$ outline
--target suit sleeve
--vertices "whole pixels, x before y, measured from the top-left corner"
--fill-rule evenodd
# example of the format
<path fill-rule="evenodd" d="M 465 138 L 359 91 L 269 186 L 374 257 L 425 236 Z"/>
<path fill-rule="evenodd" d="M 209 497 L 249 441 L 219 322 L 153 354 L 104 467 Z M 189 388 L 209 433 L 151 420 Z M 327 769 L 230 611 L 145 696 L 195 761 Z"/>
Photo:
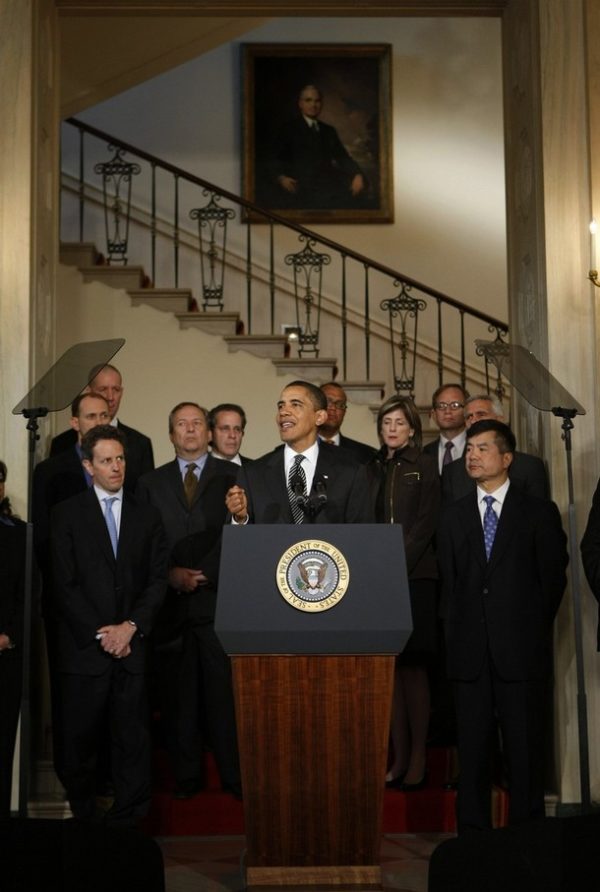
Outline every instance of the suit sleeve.
<path fill-rule="evenodd" d="M 523 487 L 525 492 L 540 499 L 550 499 L 550 491 L 548 477 L 545 465 L 541 459 L 535 456 L 529 455 L 522 456 L 527 459 L 525 466 L 525 474 L 523 478 Z"/>
<path fill-rule="evenodd" d="M 585 531 L 581 543 L 581 551 L 583 566 L 588 583 L 595 598 L 600 604 L 600 481 L 595 491 Z"/>
<path fill-rule="evenodd" d="M 440 612 L 442 617 L 447 617 L 448 604 L 454 590 L 456 577 L 453 542 L 453 517 L 456 523 L 456 513 L 453 505 L 445 506 L 442 510 L 437 529 L 436 538 L 437 557 L 441 583 Z"/>
<path fill-rule="evenodd" d="M 353 480 L 350 489 L 345 511 L 344 523 L 373 523 L 375 519 L 374 514 L 373 502 L 367 469 L 365 465 L 361 464 L 356 467 Z"/>
<path fill-rule="evenodd" d="M 52 521 L 50 538 L 52 571 L 54 584 L 53 588 L 54 606 L 69 627 L 74 638 L 80 648 L 86 647 L 93 642 L 97 628 L 105 622 L 106 617 L 101 615 L 96 605 L 88 599 L 79 581 L 75 542 L 78 531 L 77 515 L 72 515 L 65 504 L 60 504 L 52 510 Z"/>
<path fill-rule="evenodd" d="M 541 505 L 543 513 L 540 521 L 536 526 L 536 555 L 538 566 L 538 571 L 549 614 L 548 618 L 550 622 L 554 620 L 567 583 L 566 570 L 569 559 L 567 549 L 567 538 L 563 529 L 559 511 L 555 503 L 550 501 L 543 501 Z"/>
<path fill-rule="evenodd" d="M 139 471 L 140 475 L 153 471 L 155 466 L 154 462 L 152 442 L 147 436 L 143 436 L 140 443 L 140 467 Z"/>
<path fill-rule="evenodd" d="M 166 538 L 159 512 L 156 510 L 151 513 L 147 532 L 148 554 L 146 583 L 143 589 L 137 595 L 127 618 L 135 622 L 139 630 L 143 635 L 147 635 L 151 632 L 158 613 L 164 599 L 167 588 L 167 576 L 168 550 Z"/>
<path fill-rule="evenodd" d="M 433 461 L 421 461 L 419 464 L 422 476 L 418 509 L 416 517 L 405 537 L 405 548 L 408 573 L 410 574 L 432 541 L 438 524 L 441 498 L 439 476 L 436 465 Z"/>

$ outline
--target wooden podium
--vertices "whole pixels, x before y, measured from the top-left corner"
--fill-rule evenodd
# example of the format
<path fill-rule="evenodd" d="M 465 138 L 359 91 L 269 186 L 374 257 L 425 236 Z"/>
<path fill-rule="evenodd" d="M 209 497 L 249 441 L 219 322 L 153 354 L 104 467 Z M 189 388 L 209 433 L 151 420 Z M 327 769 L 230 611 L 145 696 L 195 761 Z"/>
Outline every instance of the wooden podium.
<path fill-rule="evenodd" d="M 246 886 L 358 885 L 381 886 L 379 856 L 395 654 L 403 649 L 412 629 L 401 528 L 390 525 L 312 525 L 225 527 L 215 630 L 232 659 L 247 845 Z M 350 573 L 344 595 L 327 609 L 293 607 L 278 589 L 282 556 L 299 551 L 299 542 L 317 559 L 323 543 L 345 559 Z"/>

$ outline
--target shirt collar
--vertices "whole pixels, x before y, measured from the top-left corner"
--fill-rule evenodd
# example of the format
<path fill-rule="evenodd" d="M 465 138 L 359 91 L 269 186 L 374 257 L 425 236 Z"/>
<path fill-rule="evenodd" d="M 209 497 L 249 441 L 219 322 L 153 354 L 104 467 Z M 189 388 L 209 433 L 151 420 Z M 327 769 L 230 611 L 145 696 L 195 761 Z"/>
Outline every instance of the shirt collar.
<path fill-rule="evenodd" d="M 206 463 L 208 453 L 204 453 L 203 455 L 195 459 L 185 459 L 179 456 L 176 456 L 180 471 L 182 475 L 185 475 L 188 465 L 192 463 L 196 464 L 197 476 L 199 477 L 203 470 Z"/>
<path fill-rule="evenodd" d="M 287 473 L 297 455 L 304 455 L 306 461 L 310 462 L 314 466 L 317 462 L 319 450 L 319 446 L 318 441 L 301 453 L 295 451 L 287 444 L 284 445 L 284 464 L 286 472 Z"/>
<path fill-rule="evenodd" d="M 109 498 L 115 498 L 120 501 L 124 500 L 123 499 L 123 488 L 116 492 L 109 492 L 100 487 L 93 483 L 93 488 L 99 501 L 102 502 Z"/>
<path fill-rule="evenodd" d="M 505 482 L 493 492 L 486 492 L 482 487 L 478 486 L 477 487 L 478 504 L 481 504 L 487 496 L 492 496 L 499 505 L 502 506 L 510 485 L 510 480 L 508 477 Z"/>

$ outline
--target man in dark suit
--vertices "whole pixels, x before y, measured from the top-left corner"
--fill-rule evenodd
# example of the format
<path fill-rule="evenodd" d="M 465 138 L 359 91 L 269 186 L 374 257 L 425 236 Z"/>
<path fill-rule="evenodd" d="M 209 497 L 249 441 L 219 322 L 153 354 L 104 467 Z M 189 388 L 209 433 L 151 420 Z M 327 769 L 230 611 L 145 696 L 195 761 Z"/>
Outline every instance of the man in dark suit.
<path fill-rule="evenodd" d="M 151 632 L 166 590 L 167 550 L 159 513 L 147 505 L 140 505 L 123 487 L 126 463 L 124 436 L 111 425 L 99 425 L 88 432 L 81 442 L 84 466 L 94 486 L 60 504 L 53 510 L 51 536 L 58 663 L 60 673 L 63 765 L 62 777 L 74 817 L 84 819 L 96 818 L 95 769 L 103 724 L 108 718 L 115 800 L 105 819 L 115 823 L 134 824 L 146 814 L 151 799 L 150 743 L 144 675 L 146 662 L 145 639 Z"/>
<path fill-rule="evenodd" d="M 510 480 L 531 495 L 546 499 L 550 497 L 548 476 L 543 461 L 535 456 L 515 451 L 509 470 Z M 454 501 L 474 491 L 476 484 L 467 472 L 464 456 L 460 459 L 445 465 L 442 471 L 442 498 L 444 503 Z M 502 407 L 497 398 L 487 394 L 470 396 L 464 404 L 464 417 L 467 430 L 478 421 L 489 419 L 504 421 Z"/>
<path fill-rule="evenodd" d="M 279 207 L 312 209 L 345 208 L 359 206 L 367 191 L 367 182 L 360 168 L 343 145 L 334 127 L 320 120 L 323 104 L 323 98 L 320 89 L 314 85 L 306 85 L 301 90 L 298 99 L 299 113 L 281 129 L 273 154 L 273 159 L 270 165 L 270 177 L 279 191 L 267 204 Z"/>
<path fill-rule="evenodd" d="M 355 460 L 351 454 L 341 449 L 336 450 L 318 443 L 318 430 L 327 418 L 327 401 L 322 391 L 314 385 L 303 381 L 296 381 L 284 388 L 277 405 L 276 420 L 283 445 L 240 470 L 237 483 L 227 494 L 227 506 L 234 523 L 292 523 L 314 518 L 321 523 L 362 523 L 373 522 L 371 503 L 365 468 Z M 302 467 L 301 477 L 297 468 Z"/>
<path fill-rule="evenodd" d="M 343 388 L 334 382 L 329 382 L 319 387 L 327 399 L 327 420 L 319 427 L 319 438 L 326 443 L 344 448 L 350 452 L 361 464 L 368 464 L 377 454 L 376 449 L 368 445 L 345 436 L 340 431 L 347 411 L 347 397 Z"/>
<path fill-rule="evenodd" d="M 600 605 L 600 481 L 594 493 L 586 527 L 581 543 L 581 556 L 586 577 L 593 595 Z M 600 653 L 600 614 L 597 632 L 597 648 Z"/>
<path fill-rule="evenodd" d="M 556 505 L 536 498 L 511 484 L 508 472 L 515 449 L 514 435 L 506 425 L 494 419 L 474 423 L 467 433 L 467 471 L 477 484 L 476 491 L 444 508 L 437 536 L 438 558 L 442 580 L 442 613 L 445 630 L 448 677 L 454 681 L 460 772 L 457 805 L 458 832 L 491 827 L 491 754 L 496 714 L 499 722 L 509 771 L 510 823 L 515 823 L 544 816 L 543 768 L 545 692 L 552 670 L 552 627 L 566 583 L 567 544 Z"/>
<path fill-rule="evenodd" d="M 50 514 L 53 507 L 61 501 L 86 490 L 91 484 L 91 479 L 82 463 L 81 441 L 85 434 L 95 426 L 108 424 L 110 420 L 108 401 L 99 394 L 89 392 L 76 396 L 71 406 L 71 423 L 70 432 L 73 436 L 73 443 L 68 448 L 49 458 L 38 463 L 35 468 L 32 485 L 32 515 L 34 527 L 34 543 L 38 565 L 48 589 L 50 585 L 50 576 L 48 570 L 50 527 Z"/>
<path fill-rule="evenodd" d="M 136 430 L 123 424 L 117 417 L 124 390 L 121 374 L 114 366 L 108 364 L 97 366 L 90 371 L 90 382 L 86 391 L 91 391 L 104 397 L 108 404 L 111 424 L 115 425 L 126 436 L 127 460 L 127 468 L 126 488 L 133 492 L 140 476 L 154 468 L 152 444 L 148 437 Z M 67 450 L 76 443 L 76 434 L 72 427 L 53 438 L 50 449 L 50 458 Z"/>
<path fill-rule="evenodd" d="M 239 465 L 249 462 L 251 459 L 241 455 L 240 451 L 247 421 L 245 411 L 241 406 L 231 403 L 221 403 L 210 410 L 208 414 L 211 454 L 215 458 L 229 461 Z"/>
<path fill-rule="evenodd" d="M 436 459 L 441 476 L 443 468 L 449 464 L 462 458 L 466 441 L 464 413 L 464 406 L 469 394 L 461 384 L 452 383 L 442 385 L 435 390 L 432 397 L 431 417 L 440 431 L 440 437 L 424 446 L 423 451 Z"/>
<path fill-rule="evenodd" d="M 175 459 L 141 478 L 136 489 L 140 499 L 156 506 L 162 517 L 170 552 L 169 589 L 157 627 L 156 661 L 162 717 L 175 779 L 175 797 L 183 799 L 193 797 L 201 788 L 200 704 L 203 696 L 209 736 L 224 789 L 240 796 L 240 779 L 230 662 L 214 632 L 214 624 L 222 526 L 226 519 L 225 494 L 235 480 L 237 465 L 213 458 L 208 452 L 209 436 L 208 413 L 196 403 L 185 402 L 176 406 L 169 415 L 169 435 L 176 454 Z"/>
<path fill-rule="evenodd" d="M 68 449 L 37 464 L 34 470 L 32 485 L 32 510 L 34 550 L 42 581 L 41 603 L 44 623 L 51 695 L 53 746 L 54 766 L 58 776 L 62 777 L 61 737 L 57 734 L 62 723 L 60 712 L 61 697 L 57 664 L 55 618 L 55 607 L 52 595 L 53 582 L 50 557 L 51 512 L 55 505 L 77 494 L 85 491 L 91 486 L 92 480 L 82 464 L 81 440 L 95 426 L 108 424 L 110 420 L 108 404 L 104 397 L 90 392 L 76 396 L 71 407 L 71 429 L 76 441 Z M 108 783 L 109 770 L 106 764 L 100 772 L 105 777 L 98 779 L 101 787 Z"/>

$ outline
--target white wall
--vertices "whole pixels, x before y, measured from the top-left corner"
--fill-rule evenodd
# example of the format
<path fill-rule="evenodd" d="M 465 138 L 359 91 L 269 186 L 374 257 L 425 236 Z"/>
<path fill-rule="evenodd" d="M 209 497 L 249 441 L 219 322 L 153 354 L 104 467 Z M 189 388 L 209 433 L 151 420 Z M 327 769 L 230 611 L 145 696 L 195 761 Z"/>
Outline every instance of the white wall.
<path fill-rule="evenodd" d="M 507 317 L 500 19 L 494 18 L 437 18 L 281 19 L 248 32 L 244 42 L 273 42 L 388 43 L 392 44 L 393 100 L 394 224 L 321 226 L 323 233 L 460 300 L 500 318 Z M 241 191 L 241 96 L 240 41 L 221 47 L 82 113 L 79 118 L 236 193 Z M 142 19 L 138 39 L 144 40 Z"/>

